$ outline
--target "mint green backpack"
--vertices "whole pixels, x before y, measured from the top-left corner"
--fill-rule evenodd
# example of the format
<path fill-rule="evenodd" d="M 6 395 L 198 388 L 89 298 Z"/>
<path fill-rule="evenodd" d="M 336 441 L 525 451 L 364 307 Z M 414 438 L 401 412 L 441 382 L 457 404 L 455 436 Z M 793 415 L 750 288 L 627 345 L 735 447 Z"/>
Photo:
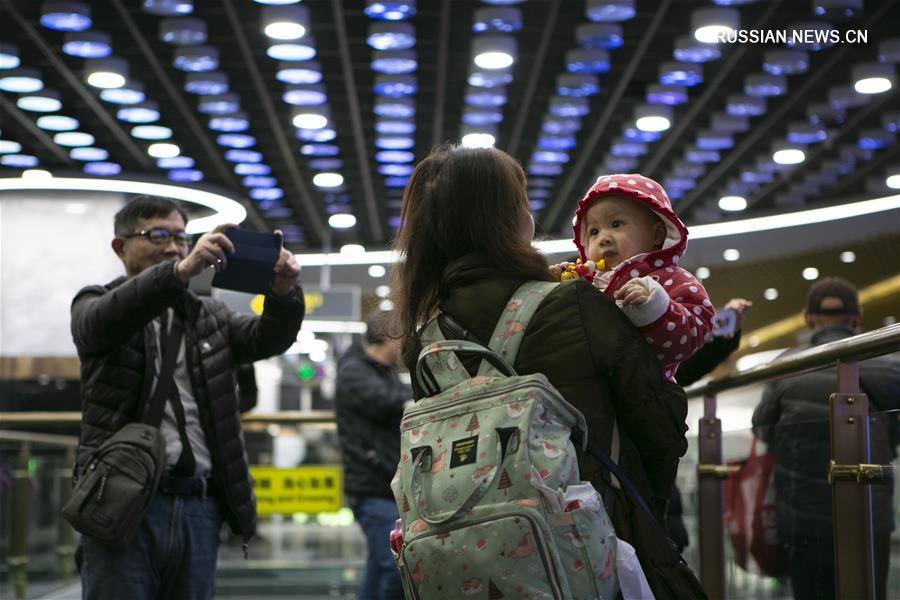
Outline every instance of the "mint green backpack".
<path fill-rule="evenodd" d="M 519 287 L 509 301 L 493 333 L 489 348 L 465 340 L 445 340 L 435 319 L 422 332 L 423 347 L 414 376 L 428 395 L 405 411 L 401 426 L 401 459 L 392 486 L 402 520 L 403 541 L 397 555 L 407 599 L 437 600 L 523 598 L 575 599 L 615 598 L 618 592 L 615 533 L 599 495 L 589 483 L 580 482 L 573 437 L 582 444 L 588 439 L 584 416 L 564 400 L 543 374 L 517 375 L 512 367 L 527 325 L 540 302 L 558 283 L 530 282 Z M 475 353 L 483 358 L 478 374 L 471 378 L 456 353 Z"/>

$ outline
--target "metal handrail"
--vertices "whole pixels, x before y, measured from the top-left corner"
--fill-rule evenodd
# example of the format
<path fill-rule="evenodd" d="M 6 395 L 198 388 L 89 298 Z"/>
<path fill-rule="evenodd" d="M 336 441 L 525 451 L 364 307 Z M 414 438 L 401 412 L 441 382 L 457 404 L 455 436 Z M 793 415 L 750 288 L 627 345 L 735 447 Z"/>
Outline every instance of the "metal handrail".
<path fill-rule="evenodd" d="M 315 411 L 282 411 L 269 413 L 259 412 L 252 412 L 241 414 L 242 423 L 311 424 L 332 423 L 336 420 L 334 411 L 319 410 Z M 81 411 L 54 411 L 28 412 L 14 411 L 12 412 L 0 412 L 0 425 L 8 426 L 39 425 L 78 425 L 81 421 Z"/>
<path fill-rule="evenodd" d="M 78 444 L 78 436 L 61 435 L 19 431 L 0 430 L 0 442 L 8 441 L 37 443 L 47 445 L 76 448 Z"/>
<path fill-rule="evenodd" d="M 690 388 L 687 392 L 689 398 L 704 396 L 787 375 L 795 375 L 826 368 L 833 365 L 839 360 L 859 360 L 900 351 L 900 322 L 892 325 L 844 339 L 813 347 L 733 375 L 728 375 L 699 386 Z"/>

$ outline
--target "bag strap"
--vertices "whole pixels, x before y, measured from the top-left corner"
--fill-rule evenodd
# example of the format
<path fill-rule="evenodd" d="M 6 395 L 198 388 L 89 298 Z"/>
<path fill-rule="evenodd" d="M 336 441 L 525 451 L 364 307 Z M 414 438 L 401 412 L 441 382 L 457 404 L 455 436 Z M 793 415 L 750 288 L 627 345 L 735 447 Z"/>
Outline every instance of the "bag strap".
<path fill-rule="evenodd" d="M 174 382 L 174 371 L 176 362 L 180 349 L 183 332 L 183 328 L 180 319 L 172 319 L 171 325 L 161 360 L 161 366 L 157 381 L 156 387 L 150 401 L 148 410 L 143 420 L 144 423 L 158 428 L 161 422 L 164 409 L 171 387 Z M 162 339 L 162 330 L 160 336 Z"/>
<path fill-rule="evenodd" d="M 646 513 L 655 521 L 657 521 L 657 517 L 646 503 L 636 487 L 624 473 L 621 469 L 600 447 L 596 442 L 588 440 L 587 445 L 588 452 L 602 464 L 618 480 L 620 484 L 645 513 Z"/>

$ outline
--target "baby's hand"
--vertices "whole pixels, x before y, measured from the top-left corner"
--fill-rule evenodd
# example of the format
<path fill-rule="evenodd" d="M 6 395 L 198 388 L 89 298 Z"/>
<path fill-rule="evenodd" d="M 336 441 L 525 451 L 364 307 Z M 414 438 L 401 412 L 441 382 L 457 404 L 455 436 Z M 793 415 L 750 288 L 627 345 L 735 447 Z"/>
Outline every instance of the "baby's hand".
<path fill-rule="evenodd" d="M 615 299 L 621 301 L 623 305 L 642 304 L 646 302 L 650 296 L 650 291 L 640 284 L 633 281 L 629 281 L 615 292 Z"/>
<path fill-rule="evenodd" d="M 571 263 L 567 262 L 564 262 L 549 266 L 549 270 L 551 275 L 555 281 L 559 281 L 562 274 Z"/>

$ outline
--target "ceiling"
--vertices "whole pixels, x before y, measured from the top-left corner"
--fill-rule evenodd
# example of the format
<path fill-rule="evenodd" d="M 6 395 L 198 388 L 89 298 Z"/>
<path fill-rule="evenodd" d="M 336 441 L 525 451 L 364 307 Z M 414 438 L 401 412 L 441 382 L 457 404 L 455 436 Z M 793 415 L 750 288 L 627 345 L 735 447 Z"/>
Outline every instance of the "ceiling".
<path fill-rule="evenodd" d="M 353 243 L 375 250 L 387 248 L 399 219 L 404 167 L 424 157 L 435 143 L 461 138 L 464 112 L 471 118 L 468 95 L 467 80 L 474 69 L 472 41 L 489 34 L 472 32 L 477 10 L 507 6 L 521 11 L 522 29 L 511 32 L 518 49 L 504 97 L 482 94 L 481 101 L 501 103 L 495 144 L 515 156 L 529 172 L 529 193 L 540 236 L 567 237 L 575 201 L 600 173 L 637 171 L 662 181 L 688 226 L 759 216 L 887 195 L 886 175 L 900 172 L 900 100 L 897 83 L 883 93 L 866 95 L 853 92 L 855 65 L 880 62 L 893 68 L 900 59 L 900 2 L 839 0 L 683 0 L 637 1 L 634 17 L 615 23 L 594 23 L 586 13 L 599 5 L 629 5 L 629 1 L 545 0 L 419 0 L 414 15 L 404 22 L 414 26 L 415 92 L 400 102 L 415 107 L 411 154 L 399 163 L 383 163 L 385 145 L 406 143 L 376 131 L 376 105 L 386 101 L 372 90 L 378 81 L 371 65 L 375 51 L 366 41 L 373 27 L 393 23 L 368 17 L 365 0 L 304 0 L 299 5 L 309 10 L 308 34 L 323 76 L 321 84 L 336 138 L 320 145 L 300 140 L 292 119 L 301 108 L 284 100 L 290 88 L 278 78 L 285 63 L 266 54 L 273 42 L 263 31 L 265 5 L 249 0 L 98 0 L 91 3 L 91 31 L 109 33 L 113 55 L 127 60 L 131 81 L 141 82 L 147 100 L 158 103 L 158 124 L 172 129 L 171 141 L 196 164 L 184 177 L 202 177 L 202 181 L 183 185 L 222 190 L 248 209 L 248 227 L 284 230 L 291 249 L 299 253 L 325 251 Z M 713 243 L 689 267 L 710 266 L 714 275 L 706 282 L 718 304 L 737 294 L 752 297 L 758 304 L 748 319 L 749 326 L 768 323 L 798 309 L 808 283 L 797 275 L 798 264 L 818 261 L 824 275 L 830 263 L 859 277 L 860 288 L 896 273 L 900 258 L 900 222 L 892 210 L 870 235 L 864 226 L 853 239 L 791 229 L 741 248 L 747 259 L 717 267 L 719 247 Z M 74 117 L 125 174 L 155 180 L 180 176 L 148 155 L 149 141 L 132 137 L 132 124 L 116 117 L 125 105 L 109 103 L 85 79 L 85 59 L 63 53 L 64 33 L 41 25 L 42 1 L 0 0 L 0 43 L 16 44 L 22 67 L 37 68 L 46 87 L 60 92 L 60 114 Z M 209 122 L 215 116 L 199 110 L 201 97 L 184 89 L 190 74 L 172 65 L 178 47 L 160 39 L 164 17 L 145 10 L 147 4 L 192 7 L 187 17 L 206 23 L 206 45 L 218 51 L 218 66 L 247 121 L 248 149 L 259 153 L 274 180 L 258 182 L 284 191 L 282 199 L 253 199 L 279 193 L 252 191 Z M 829 23 L 840 40 L 831 46 L 801 45 L 784 65 L 773 58 L 785 43 L 736 43 L 697 47 L 691 40 L 695 10 L 726 4 L 739 13 L 740 29 L 773 33 L 798 29 L 810 36 Z M 18 143 L 43 168 L 58 174 L 89 169 L 35 122 L 42 115 L 17 106 L 23 94 L 0 92 L 0 138 Z M 643 145 L 626 142 L 647 132 L 635 131 L 635 112 L 676 57 L 698 59 L 718 48 L 719 58 L 681 66 L 682 76 L 700 68 L 703 82 L 669 91 L 668 99 L 682 95 L 685 102 L 672 106 L 671 127 Z M 620 26 L 622 46 L 608 50 L 609 71 L 594 74 L 600 90 L 590 95 L 591 79 L 564 81 L 574 51 L 616 44 L 607 26 Z M 804 141 L 805 161 L 791 168 L 772 162 L 773 145 L 789 138 Z M 746 197 L 747 210 L 726 213 L 717 206 L 723 194 Z M 318 187 L 312 178 L 323 171 L 341 173 L 344 183 L 338 188 Z M 357 224 L 347 229 L 332 228 L 327 221 L 334 213 L 354 214 Z M 345 277 L 369 287 L 386 282 L 349 269 Z M 831 263 L 838 252 L 857 248 L 856 265 Z M 781 300 L 765 303 L 760 293 L 780 281 Z M 0 166 L 0 177 L 17 177 L 20 169 Z M 801 72 L 766 79 L 780 68 Z M 758 256 L 753 247 L 771 249 L 773 256 Z M 878 315 L 882 319 L 896 312 L 894 304 Z M 688 259 L 704 246 L 693 241 Z M 847 38 L 863 31 L 866 43 Z M 573 133 L 546 133 L 555 126 Z M 307 156 L 307 150 L 335 156 Z M 791 244 L 804 237 L 815 243 Z"/>

